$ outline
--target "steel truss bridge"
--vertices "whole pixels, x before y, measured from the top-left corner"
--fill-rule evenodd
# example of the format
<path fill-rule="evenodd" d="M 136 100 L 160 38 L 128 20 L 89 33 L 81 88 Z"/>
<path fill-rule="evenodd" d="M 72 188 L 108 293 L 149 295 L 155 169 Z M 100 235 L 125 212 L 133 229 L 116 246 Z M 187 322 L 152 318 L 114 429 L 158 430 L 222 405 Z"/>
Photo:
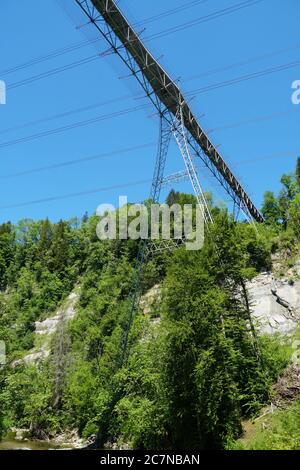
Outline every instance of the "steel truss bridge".
<path fill-rule="evenodd" d="M 116 53 L 141 86 L 147 96 L 153 104 L 164 122 L 164 126 L 177 134 L 176 140 L 184 159 L 187 171 L 197 198 L 205 206 L 202 190 L 194 163 L 195 158 L 200 158 L 205 165 L 229 195 L 235 206 L 242 210 L 247 217 L 258 222 L 264 222 L 263 217 L 241 184 L 232 172 L 214 145 L 201 127 L 176 83 L 166 72 L 145 46 L 139 36 L 131 26 L 116 4 L 114 0 L 75 0 L 94 26 L 109 45 L 108 53 Z M 158 200 L 163 179 L 164 170 L 167 153 L 166 131 L 161 133 L 162 141 L 159 145 L 159 151 L 153 181 L 151 195 L 154 201 Z"/>
<path fill-rule="evenodd" d="M 210 140 L 198 122 L 189 105 L 175 81 L 165 71 L 145 46 L 139 36 L 131 26 L 116 4 L 114 0 L 75 0 L 89 20 L 89 24 L 93 25 L 98 31 L 100 37 L 108 43 L 108 50 L 103 54 L 113 54 L 117 55 L 140 85 L 145 93 L 156 109 L 160 118 L 160 128 L 157 155 L 150 195 L 150 199 L 154 202 L 159 202 L 161 189 L 164 185 L 189 178 L 205 223 L 210 223 L 212 219 L 199 178 L 195 160 L 200 159 L 229 195 L 233 203 L 233 209 L 242 210 L 250 221 L 264 222 L 263 217 L 252 201 L 247 193 L 230 169 L 215 146 Z M 140 245 L 135 272 L 129 296 L 129 310 L 121 341 L 119 362 L 117 366 L 121 367 L 127 359 L 128 349 L 128 336 L 135 312 L 138 306 L 140 295 L 140 285 L 143 263 L 148 255 L 168 248 L 166 242 L 152 246 L 144 239 Z M 185 170 L 178 173 L 165 177 L 164 172 L 171 136 L 175 139 L 185 164 Z M 174 242 L 174 246 L 180 245 L 180 241 Z"/>

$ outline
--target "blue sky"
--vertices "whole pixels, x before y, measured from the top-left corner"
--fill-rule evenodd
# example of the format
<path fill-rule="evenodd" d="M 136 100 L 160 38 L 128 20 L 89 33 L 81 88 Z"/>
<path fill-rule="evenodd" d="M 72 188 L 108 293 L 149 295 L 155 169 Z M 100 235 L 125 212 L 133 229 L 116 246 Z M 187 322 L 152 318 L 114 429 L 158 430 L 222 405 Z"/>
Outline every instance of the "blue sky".
<path fill-rule="evenodd" d="M 7 74 L 7 70 L 49 53 L 97 37 L 92 27 L 75 28 L 87 21 L 73 0 L 2 0 L 0 4 L 1 27 L 0 34 L 1 51 L 0 78 L 7 83 L 7 104 L 0 107 L 0 221 L 50 217 L 51 221 L 81 215 L 87 210 L 91 215 L 101 203 L 117 204 L 119 194 L 126 194 L 130 201 L 140 201 L 148 197 L 156 150 L 158 122 L 151 107 L 62 132 L 16 144 L 11 143 L 19 139 L 145 104 L 146 100 L 136 98 L 142 93 L 131 78 L 121 78 L 128 73 L 116 58 L 94 58 L 98 53 L 106 50 L 106 44 L 101 41 Z M 299 135 L 300 107 L 291 103 L 291 83 L 300 78 L 300 65 L 283 71 L 195 95 L 191 105 L 205 130 L 217 129 L 210 136 L 259 207 L 266 189 L 279 190 L 281 173 L 293 171 L 300 148 Z M 147 42 L 148 47 L 157 58 L 164 54 L 161 63 L 174 78 L 180 78 L 180 87 L 187 92 L 300 60 L 300 40 L 299 36 L 300 0 L 263 0 L 247 8 Z M 180 12 L 147 23 L 142 38 L 153 34 L 240 3 L 243 0 L 204 0 Z M 170 0 L 152 1 L 120 0 L 119 5 L 133 23 L 192 2 L 188 0 Z M 78 67 L 21 85 L 22 81 L 89 57 L 93 60 Z M 122 189 L 118 188 L 34 204 L 26 204 L 32 201 L 101 189 L 140 181 L 144 183 Z M 217 200 L 227 198 L 200 165 L 199 170 L 204 189 L 213 190 Z M 24 174 L 20 174 L 38 168 L 116 151 L 116 153 L 75 164 Z M 174 144 L 168 156 L 167 174 L 180 170 L 184 166 Z M 189 183 L 181 183 L 176 189 L 189 191 Z M 90 109 L 72 114 L 68 112 L 85 107 Z M 49 120 L 44 119 L 65 113 L 69 115 Z M 123 153 L 124 148 L 146 147 Z M 272 119 L 255 119 L 272 115 Z"/>

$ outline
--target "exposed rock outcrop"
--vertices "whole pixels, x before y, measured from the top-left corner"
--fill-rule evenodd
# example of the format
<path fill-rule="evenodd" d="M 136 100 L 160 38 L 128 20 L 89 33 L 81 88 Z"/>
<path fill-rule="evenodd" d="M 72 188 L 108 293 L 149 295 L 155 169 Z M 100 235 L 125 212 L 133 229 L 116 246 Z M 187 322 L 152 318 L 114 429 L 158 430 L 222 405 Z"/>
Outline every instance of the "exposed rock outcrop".
<path fill-rule="evenodd" d="M 161 291 L 161 286 L 158 284 L 156 284 L 147 292 L 141 297 L 139 305 L 141 310 L 142 311 L 144 315 L 149 315 L 154 319 L 158 319 L 160 314 Z"/>
<path fill-rule="evenodd" d="M 65 303 L 57 312 L 53 317 L 48 318 L 41 322 L 35 322 L 35 330 L 37 334 L 42 335 L 48 335 L 54 333 L 57 329 L 58 323 L 64 316 L 64 320 L 68 321 L 72 319 L 75 315 L 75 305 L 78 298 L 78 292 L 72 292 L 68 297 Z"/>
<path fill-rule="evenodd" d="M 47 358 L 50 354 L 50 345 L 53 334 L 57 332 L 59 325 L 62 320 L 66 322 L 70 321 L 76 315 L 76 303 L 78 299 L 80 288 L 77 287 L 67 298 L 60 308 L 57 311 L 54 316 L 48 318 L 40 322 L 39 321 L 35 322 L 36 334 L 36 345 L 34 349 L 21 360 L 15 361 L 14 365 L 17 365 L 24 361 L 26 363 L 37 363 Z"/>
<path fill-rule="evenodd" d="M 281 280 L 275 279 L 271 273 L 262 273 L 249 282 L 247 286 L 251 305 L 252 317 L 257 320 L 259 329 L 262 333 L 273 334 L 277 332 L 283 334 L 292 334 L 295 330 L 300 319 L 300 280 L 291 283 L 287 280 Z"/>

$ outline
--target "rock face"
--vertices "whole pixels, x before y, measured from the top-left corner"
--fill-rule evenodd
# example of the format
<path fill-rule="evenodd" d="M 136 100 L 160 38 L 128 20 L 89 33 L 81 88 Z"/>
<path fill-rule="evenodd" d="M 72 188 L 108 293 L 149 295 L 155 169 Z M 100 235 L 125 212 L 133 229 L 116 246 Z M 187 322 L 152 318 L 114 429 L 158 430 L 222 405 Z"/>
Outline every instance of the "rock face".
<path fill-rule="evenodd" d="M 50 354 L 50 350 L 47 342 L 47 344 L 42 345 L 40 349 L 37 351 L 30 354 L 27 354 L 25 357 L 24 355 L 23 361 L 26 363 L 36 363 L 41 361 L 47 358 Z"/>
<path fill-rule="evenodd" d="M 248 293 L 250 299 L 252 314 L 253 318 L 257 320 L 259 329 L 263 333 L 272 334 L 276 333 L 287 334 L 292 334 L 296 328 L 300 320 L 300 281 L 295 281 L 292 285 L 286 280 L 276 280 L 271 273 L 262 273 L 247 284 Z"/>
<path fill-rule="evenodd" d="M 56 332 L 61 321 L 70 321 L 74 317 L 76 312 L 75 308 L 79 295 L 79 288 L 78 288 L 70 294 L 62 306 L 59 308 L 54 316 L 48 318 L 41 322 L 35 322 L 36 333 L 38 346 L 30 353 L 23 357 L 23 361 L 26 363 L 37 363 L 45 359 L 49 356 L 50 352 L 50 344 L 52 335 Z M 16 365 L 21 361 L 16 361 L 15 364 Z"/>
<path fill-rule="evenodd" d="M 59 309 L 55 315 L 55 316 L 48 318 L 41 322 L 35 322 L 35 328 L 36 334 L 45 335 L 51 334 L 55 332 L 58 324 L 60 320 L 64 317 L 64 320 L 69 321 L 74 317 L 75 313 L 75 306 L 78 296 L 77 292 L 72 292 L 67 299 L 66 304 Z"/>
<path fill-rule="evenodd" d="M 250 282 L 247 283 L 247 287 L 251 308 L 253 320 L 257 323 L 257 327 L 260 332 L 264 334 L 271 334 L 278 333 L 292 335 L 299 324 L 300 320 L 300 280 L 294 281 L 293 285 L 287 280 L 279 280 L 274 277 L 272 273 L 261 273 Z M 153 323 L 159 323 L 160 304 L 162 292 L 161 287 L 158 283 L 150 289 L 140 300 L 140 308 L 143 314 L 151 317 Z M 300 260 L 294 268 L 300 277 Z"/>
<path fill-rule="evenodd" d="M 158 284 L 156 284 L 147 292 L 141 297 L 139 305 L 141 310 L 142 311 L 144 315 L 150 315 L 154 319 L 159 317 L 160 310 L 159 305 L 160 307 L 161 295 L 161 286 Z"/>

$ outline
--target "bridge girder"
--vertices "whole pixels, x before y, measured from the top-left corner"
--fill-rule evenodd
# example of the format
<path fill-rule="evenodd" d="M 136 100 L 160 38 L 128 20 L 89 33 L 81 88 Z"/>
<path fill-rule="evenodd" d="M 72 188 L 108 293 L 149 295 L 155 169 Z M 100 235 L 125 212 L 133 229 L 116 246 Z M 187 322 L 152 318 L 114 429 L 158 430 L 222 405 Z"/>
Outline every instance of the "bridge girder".
<path fill-rule="evenodd" d="M 148 97 L 159 112 L 172 126 L 172 120 L 180 106 L 185 126 L 188 134 L 187 138 L 190 145 L 194 151 L 229 195 L 235 204 L 239 206 L 247 216 L 259 222 L 264 222 L 264 219 L 241 184 L 232 172 L 219 152 L 201 127 L 176 83 L 166 72 L 145 46 L 138 35 L 117 6 L 114 0 L 75 0 L 88 17 L 90 21 L 98 30 L 110 46 L 109 52 L 117 54 L 139 83 Z"/>

